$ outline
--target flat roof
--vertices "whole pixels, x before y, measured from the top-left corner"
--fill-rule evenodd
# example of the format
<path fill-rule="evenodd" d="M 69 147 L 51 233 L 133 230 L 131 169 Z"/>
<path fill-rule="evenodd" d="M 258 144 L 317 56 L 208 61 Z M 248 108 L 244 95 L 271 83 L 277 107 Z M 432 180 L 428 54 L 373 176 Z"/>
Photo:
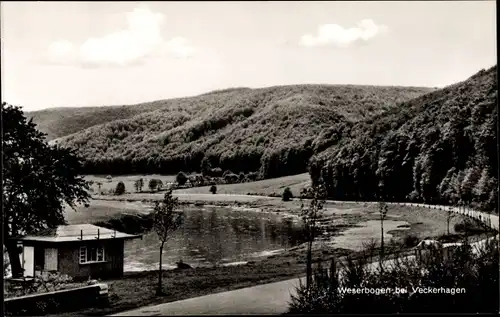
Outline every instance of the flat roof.
<path fill-rule="evenodd" d="M 32 234 L 17 238 L 15 240 L 26 241 L 56 242 L 88 241 L 93 240 L 123 239 L 129 239 L 140 238 L 142 235 L 133 235 L 102 227 L 90 224 L 78 224 L 74 225 L 63 225 L 59 226 L 55 229 L 47 229 L 36 234 Z"/>

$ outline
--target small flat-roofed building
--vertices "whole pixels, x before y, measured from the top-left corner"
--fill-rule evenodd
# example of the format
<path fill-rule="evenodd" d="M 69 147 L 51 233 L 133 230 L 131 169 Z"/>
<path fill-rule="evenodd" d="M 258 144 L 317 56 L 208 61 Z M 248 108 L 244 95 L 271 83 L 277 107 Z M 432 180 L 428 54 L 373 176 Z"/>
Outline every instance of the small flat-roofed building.
<path fill-rule="evenodd" d="M 89 224 L 80 224 L 76 225 L 64 225 L 32 235 L 15 238 L 22 247 L 22 251 L 20 255 L 21 261 L 24 271 L 24 276 L 28 277 L 45 272 L 56 271 L 74 278 L 88 278 L 119 277 L 123 276 L 124 258 L 124 241 L 128 239 L 141 238 L 141 235 L 133 235 Z"/>

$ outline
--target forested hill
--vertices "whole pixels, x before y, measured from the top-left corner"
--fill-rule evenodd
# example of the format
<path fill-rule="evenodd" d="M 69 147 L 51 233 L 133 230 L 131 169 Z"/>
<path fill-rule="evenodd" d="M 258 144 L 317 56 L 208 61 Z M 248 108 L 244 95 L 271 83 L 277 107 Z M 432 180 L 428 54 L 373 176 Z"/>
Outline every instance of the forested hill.
<path fill-rule="evenodd" d="M 217 167 L 235 172 L 260 171 L 262 177 L 271 177 L 305 172 L 309 158 L 327 147 L 333 142 L 337 133 L 357 122 L 396 107 L 400 103 L 421 95 L 431 90 L 427 88 L 358 86 L 298 85 L 255 89 L 241 88 L 218 91 L 194 97 L 161 101 L 140 106 L 142 110 L 114 107 L 108 111 L 115 111 L 120 119 L 96 125 L 57 140 L 62 145 L 76 148 L 86 162 L 86 173 L 122 174 L 127 173 L 176 173 L 180 171 L 199 171 L 203 158 L 205 166 Z M 97 108 L 95 112 L 89 111 L 81 115 L 79 119 L 63 118 L 59 126 L 77 126 L 81 128 L 104 119 L 93 116 L 101 116 L 105 108 Z M 42 123 L 35 117 L 35 122 L 44 127 Z M 109 112 L 106 118 L 111 118 L 113 112 Z"/>
<path fill-rule="evenodd" d="M 498 114 L 497 101 L 497 66 L 481 71 L 465 81 L 430 93 L 407 102 L 401 106 L 364 122 L 355 124 L 352 129 L 339 137 L 339 142 L 312 158 L 310 171 L 312 179 L 316 180 L 322 177 L 328 185 L 331 198 L 352 200 L 374 200 L 378 192 L 391 201 L 419 201 L 429 203 L 459 203 L 463 202 L 490 210 L 497 209 L 498 192 L 497 129 Z"/>

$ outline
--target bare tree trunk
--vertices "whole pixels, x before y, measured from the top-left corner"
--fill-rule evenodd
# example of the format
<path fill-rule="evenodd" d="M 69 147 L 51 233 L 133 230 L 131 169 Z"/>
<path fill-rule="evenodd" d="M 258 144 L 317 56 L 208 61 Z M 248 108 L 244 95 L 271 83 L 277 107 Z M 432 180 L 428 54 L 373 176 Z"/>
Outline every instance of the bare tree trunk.
<path fill-rule="evenodd" d="M 159 272 L 158 285 L 156 293 L 156 295 L 163 295 L 162 282 L 162 256 L 164 244 L 163 240 L 160 247 L 160 253 L 159 268 Z"/>
<path fill-rule="evenodd" d="M 450 211 L 448 212 L 447 221 L 447 235 L 450 235 L 450 229 L 449 231 L 450 221 L 451 220 L 450 217 L 451 219 Z"/>
<path fill-rule="evenodd" d="M 308 248 L 306 268 L 306 276 L 307 274 L 306 280 L 306 284 L 307 288 L 309 288 L 311 284 L 312 280 L 312 241 L 311 239 L 308 243 Z"/>
<path fill-rule="evenodd" d="M 380 262 L 382 262 L 384 254 L 384 235 L 383 222 L 383 218 L 381 218 L 381 251 Z"/>

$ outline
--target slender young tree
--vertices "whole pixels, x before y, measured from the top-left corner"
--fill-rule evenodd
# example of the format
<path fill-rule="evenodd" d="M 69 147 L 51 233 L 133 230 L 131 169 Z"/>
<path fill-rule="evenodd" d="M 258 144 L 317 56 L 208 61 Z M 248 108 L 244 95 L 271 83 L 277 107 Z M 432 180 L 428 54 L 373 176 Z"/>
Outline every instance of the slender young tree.
<path fill-rule="evenodd" d="M 162 189 L 164 184 L 163 184 L 162 180 L 158 179 L 157 180 L 157 184 L 156 188 L 158 191 Z"/>
<path fill-rule="evenodd" d="M 45 139 L 45 134 L 38 131 L 32 120 L 28 121 L 20 107 L 2 103 L 1 115 L 2 129 L 2 154 L 3 158 L 2 175 L 3 234 L 10 261 L 13 276 L 23 275 L 17 245 L 11 238 L 49 228 L 54 228 L 65 223 L 64 212 L 65 203 L 74 209 L 79 202 L 88 206 L 90 196 L 88 183 L 80 174 L 82 170 L 82 163 L 74 150 L 62 148 L 57 145 L 48 145 Z"/>
<path fill-rule="evenodd" d="M 450 227 L 451 219 L 455 217 L 455 213 L 453 211 L 453 205 L 450 205 L 447 210 L 447 215 L 446 219 L 447 223 L 447 235 L 450 235 Z"/>
<path fill-rule="evenodd" d="M 182 171 L 178 173 L 176 177 L 176 182 L 181 186 L 185 185 L 186 181 L 187 183 L 188 178 Z"/>
<path fill-rule="evenodd" d="M 216 194 L 217 190 L 217 189 L 216 185 L 212 185 L 210 188 L 210 192 L 213 194 Z"/>
<path fill-rule="evenodd" d="M 178 198 L 172 196 L 172 189 L 169 188 L 165 193 L 164 198 L 161 202 L 156 202 L 153 213 L 154 229 L 157 234 L 160 241 L 160 252 L 159 271 L 158 286 L 156 292 L 157 295 L 162 295 L 164 294 L 162 286 L 162 259 L 164 244 L 173 232 L 179 228 L 183 221 L 184 215 L 182 211 L 177 210 L 179 204 L 178 202 Z"/>
<path fill-rule="evenodd" d="M 150 179 L 149 184 L 148 182 L 148 186 L 151 192 L 155 191 L 155 190 L 157 187 L 157 180 L 155 179 Z"/>
<path fill-rule="evenodd" d="M 144 186 L 144 182 L 143 178 L 141 178 L 137 181 L 139 181 L 139 185 L 138 183 L 139 188 L 139 192 L 142 192 L 142 190 Z"/>
<path fill-rule="evenodd" d="M 125 190 L 125 186 L 123 182 L 121 181 L 119 182 L 118 182 L 116 187 L 115 190 L 115 195 L 120 195 L 124 194 L 126 189 Z"/>
<path fill-rule="evenodd" d="M 381 242 L 380 259 L 380 263 L 382 267 L 382 263 L 384 256 L 384 229 L 383 224 L 385 219 L 387 215 L 388 209 L 387 203 L 383 200 L 379 202 L 379 216 L 381 224 Z"/>
<path fill-rule="evenodd" d="M 309 188 L 301 190 L 301 215 L 304 222 L 307 245 L 306 276 L 306 286 L 310 287 L 312 279 L 312 247 L 317 231 L 317 221 L 321 215 L 327 195 L 326 188 L 323 183 L 318 183 Z M 312 198 L 308 206 L 305 205 L 304 200 L 307 198 Z"/>

